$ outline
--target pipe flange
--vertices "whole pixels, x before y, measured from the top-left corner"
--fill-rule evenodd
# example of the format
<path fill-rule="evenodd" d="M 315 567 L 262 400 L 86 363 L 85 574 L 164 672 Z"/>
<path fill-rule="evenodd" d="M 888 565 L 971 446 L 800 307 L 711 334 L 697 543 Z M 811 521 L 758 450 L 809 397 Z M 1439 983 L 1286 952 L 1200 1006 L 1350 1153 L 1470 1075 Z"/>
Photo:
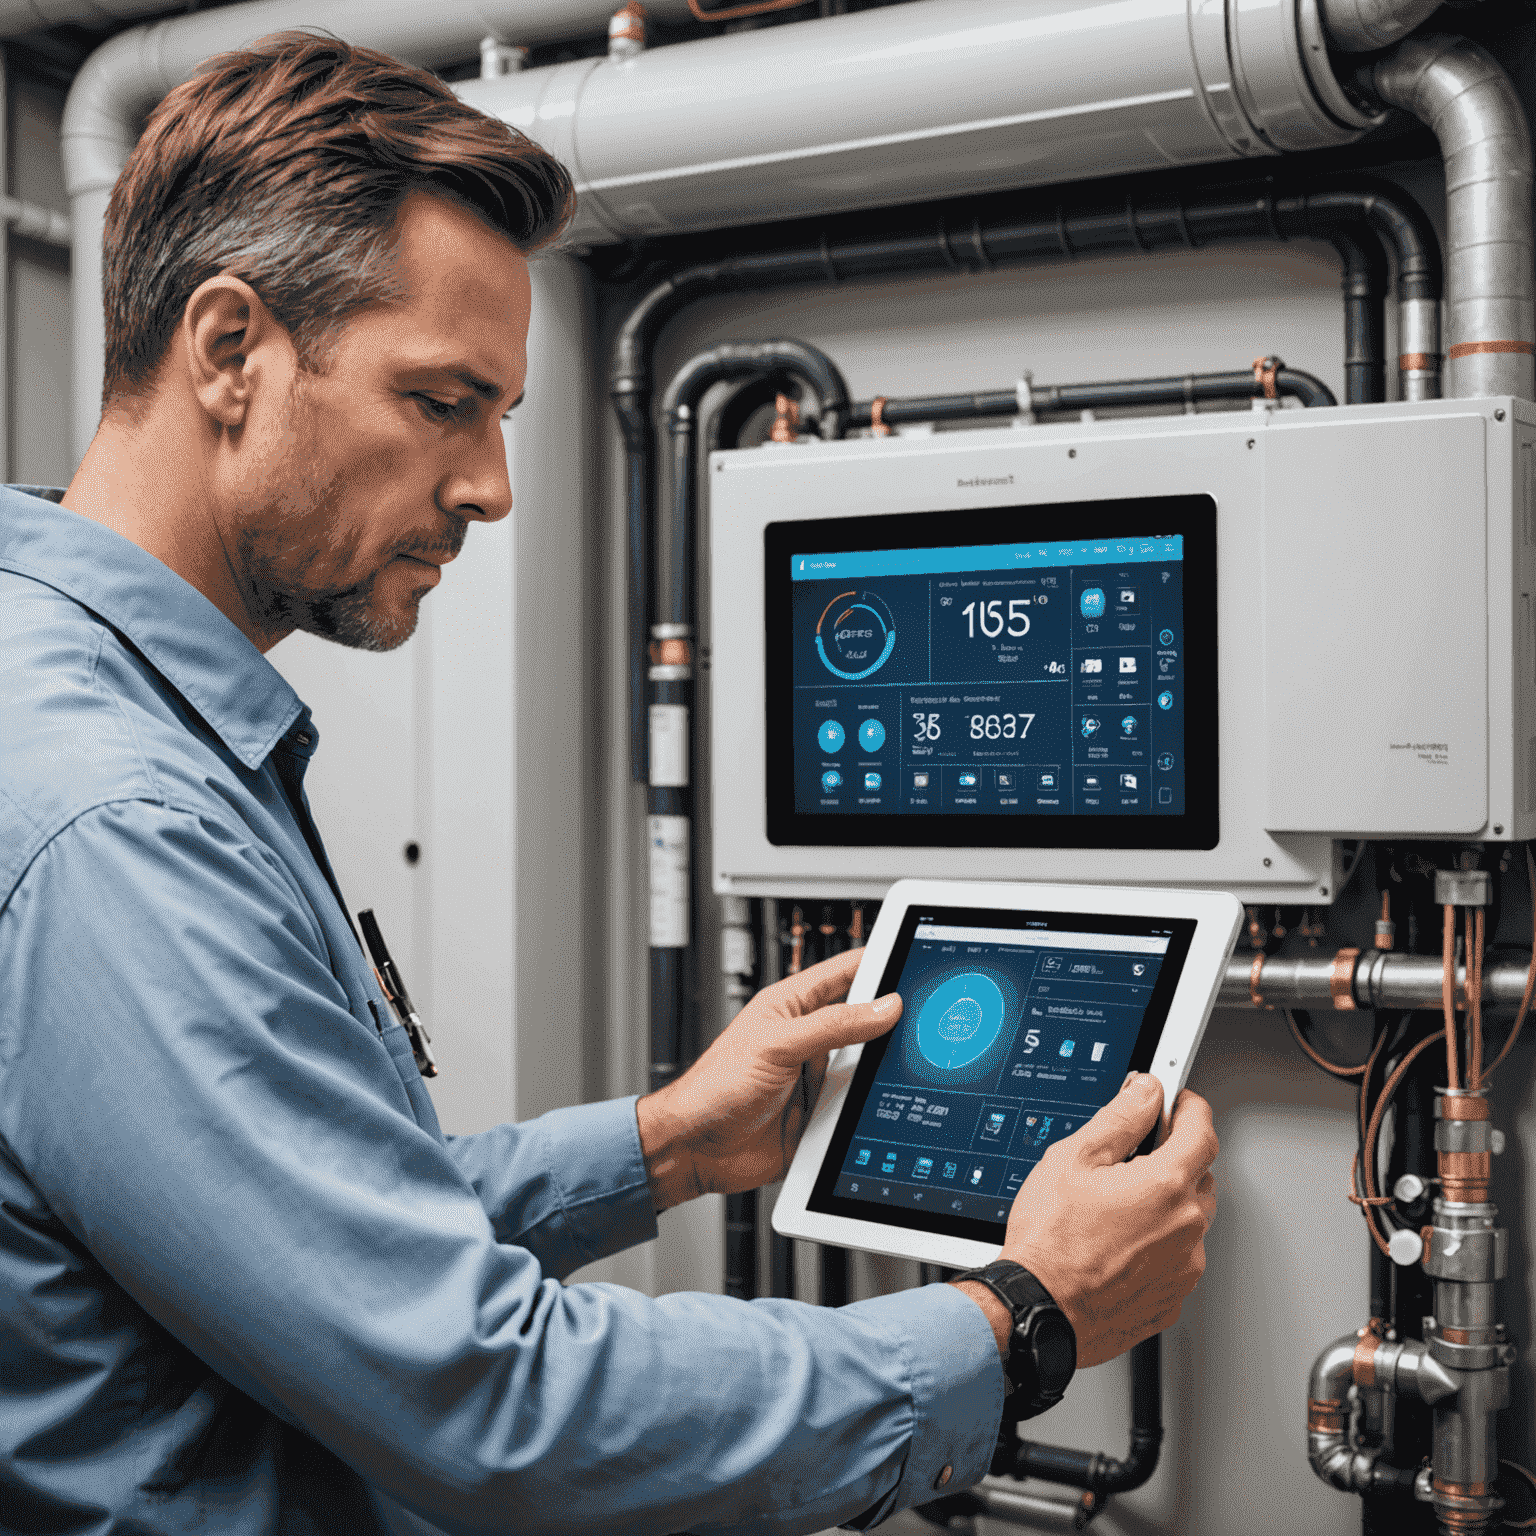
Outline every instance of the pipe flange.
<path fill-rule="evenodd" d="M 1300 59 L 1307 79 L 1324 110 L 1341 126 L 1356 129 L 1369 129 L 1380 125 L 1388 115 L 1385 109 L 1375 111 L 1349 94 L 1339 80 L 1333 67 L 1318 0 L 1297 0 L 1296 15 Z"/>

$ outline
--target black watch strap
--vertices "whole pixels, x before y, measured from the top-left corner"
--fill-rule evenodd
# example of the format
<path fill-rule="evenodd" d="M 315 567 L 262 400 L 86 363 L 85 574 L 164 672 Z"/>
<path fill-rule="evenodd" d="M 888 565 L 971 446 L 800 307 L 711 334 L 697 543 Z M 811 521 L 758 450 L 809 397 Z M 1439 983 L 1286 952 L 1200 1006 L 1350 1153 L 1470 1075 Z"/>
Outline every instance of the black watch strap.
<path fill-rule="evenodd" d="M 987 1287 L 1009 1310 L 1013 1319 L 1009 1357 L 1005 1370 L 1014 1393 L 1021 1397 L 1030 1414 L 1042 1412 L 1061 1400 L 1076 1368 L 1076 1339 L 1072 1325 L 1043 1284 L 1023 1266 L 1007 1259 L 956 1275 L 956 1281 L 973 1281 Z"/>

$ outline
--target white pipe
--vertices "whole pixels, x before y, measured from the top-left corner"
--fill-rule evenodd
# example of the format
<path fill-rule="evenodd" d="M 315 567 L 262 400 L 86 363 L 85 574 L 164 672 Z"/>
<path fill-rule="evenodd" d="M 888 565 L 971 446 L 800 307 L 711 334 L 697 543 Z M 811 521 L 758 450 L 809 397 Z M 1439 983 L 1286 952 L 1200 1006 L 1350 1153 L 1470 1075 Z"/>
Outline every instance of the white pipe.
<path fill-rule="evenodd" d="M 104 350 L 101 237 L 109 194 L 150 110 L 169 91 L 192 76 L 207 57 L 283 29 L 324 29 L 354 44 L 372 47 L 427 68 L 476 57 L 487 35 L 517 44 L 540 43 L 601 31 L 616 0 L 483 0 L 475 7 L 421 5 L 417 0 L 375 0 L 363 9 L 350 0 L 257 0 L 251 3 L 156 22 L 118 34 L 89 56 L 71 87 L 63 119 L 63 164 L 72 210 L 72 308 L 74 328 L 74 444 L 77 460 L 89 445 L 98 421 Z M 687 15 L 686 0 L 649 0 L 652 15 Z"/>
<path fill-rule="evenodd" d="M 530 134 L 572 169 L 581 197 L 573 241 L 599 242 L 662 232 L 693 230 L 1335 145 L 1349 141 L 1374 120 L 1353 108 L 1329 73 L 1325 87 L 1300 38 L 1308 26 L 1321 38 L 1315 0 L 1286 5 L 1224 0 L 917 0 L 905 5 L 654 49 L 624 62 L 590 59 L 459 86 L 462 97 Z"/>
<path fill-rule="evenodd" d="M 482 21 L 468 24 L 505 42 L 526 45 L 599 35 L 606 30 L 610 15 L 622 0 L 504 0 L 498 4 L 481 5 Z M 0 0 L 0 39 L 14 37 L 43 28 L 69 23 L 105 28 L 170 12 L 179 16 L 180 8 L 163 0 Z M 311 7 L 306 22 L 343 34 L 349 18 L 326 14 L 341 8 L 323 3 Z M 690 15 L 686 0 L 647 0 L 648 15 L 679 20 Z M 354 5 L 354 28 L 367 26 L 368 18 Z M 467 13 L 454 6 L 455 15 L 445 18 L 452 25 L 462 21 Z M 229 18 L 233 14 L 228 7 L 215 15 Z M 454 57 L 473 58 L 473 48 Z"/>

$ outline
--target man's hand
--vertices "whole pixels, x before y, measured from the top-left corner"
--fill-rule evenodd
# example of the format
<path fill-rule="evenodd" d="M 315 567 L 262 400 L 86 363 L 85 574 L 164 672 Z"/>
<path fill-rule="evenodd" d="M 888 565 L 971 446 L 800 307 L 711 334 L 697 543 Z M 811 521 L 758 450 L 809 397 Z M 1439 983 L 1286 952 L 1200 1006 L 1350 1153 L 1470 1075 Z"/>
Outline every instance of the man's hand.
<path fill-rule="evenodd" d="M 901 999 L 895 994 L 859 1006 L 843 1003 L 862 954 L 852 950 L 781 981 L 757 994 L 685 1075 L 638 1102 L 637 1111 L 641 1144 L 658 1212 L 702 1193 L 732 1193 L 756 1188 L 781 1176 L 787 1169 L 822 1087 L 831 1050 L 885 1034 L 901 1016 Z"/>
<path fill-rule="evenodd" d="M 1163 1102 L 1163 1086 L 1150 1074 L 1133 1074 L 1117 1096 L 1076 1133 L 1051 1146 L 1025 1182 L 1012 1205 L 1002 1257 L 1023 1265 L 1048 1289 L 1075 1328 L 1079 1366 L 1100 1364 L 1170 1326 L 1205 1269 L 1204 1237 L 1215 1212 L 1215 1183 L 1209 1170 L 1219 1148 L 1208 1103 L 1187 1089 L 1178 1096 L 1167 1141 L 1147 1156 L 1124 1162 L 1157 1123 Z M 1003 1350 L 1012 1324 L 1004 1307 L 984 1286 L 961 1282 L 987 1314 Z"/>

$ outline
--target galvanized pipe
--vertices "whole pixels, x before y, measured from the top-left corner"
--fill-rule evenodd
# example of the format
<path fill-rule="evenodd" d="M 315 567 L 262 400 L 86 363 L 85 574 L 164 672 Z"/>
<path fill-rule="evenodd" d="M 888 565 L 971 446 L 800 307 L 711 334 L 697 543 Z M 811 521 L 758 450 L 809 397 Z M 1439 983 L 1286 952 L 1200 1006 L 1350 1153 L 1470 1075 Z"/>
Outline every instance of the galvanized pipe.
<path fill-rule="evenodd" d="M 1430 36 L 1406 40 L 1365 72 L 1364 79 L 1382 100 L 1412 113 L 1435 132 L 1444 158 L 1447 190 L 1446 317 L 1447 362 L 1444 393 L 1453 399 L 1504 395 L 1536 399 L 1536 246 L 1532 226 L 1532 145 L 1528 126 L 1517 90 L 1497 62 L 1477 43 L 1454 36 Z"/>
<path fill-rule="evenodd" d="M 1344 53 L 1364 53 L 1388 47 L 1405 37 L 1440 8 L 1441 0 L 1318 0 L 1322 24 L 1331 45 Z"/>
<path fill-rule="evenodd" d="M 1348 967 L 1348 986 L 1341 998 L 1337 989 L 1338 957 L 1322 951 L 1299 956 L 1265 958 L 1258 977 L 1258 991 L 1266 1007 L 1308 1009 L 1342 1007 L 1409 1009 L 1440 1006 L 1442 963 L 1438 957 L 1375 950 L 1362 952 Z M 1525 991 L 1529 961 L 1523 960 L 1488 962 L 1483 973 L 1483 999 L 1485 1007 L 1518 1005 Z M 1218 999 L 1218 1006 L 1255 1008 L 1253 989 L 1254 954 L 1237 954 L 1229 961 Z M 1458 966 L 1456 976 L 1458 1006 L 1465 1006 L 1465 966 Z"/>

